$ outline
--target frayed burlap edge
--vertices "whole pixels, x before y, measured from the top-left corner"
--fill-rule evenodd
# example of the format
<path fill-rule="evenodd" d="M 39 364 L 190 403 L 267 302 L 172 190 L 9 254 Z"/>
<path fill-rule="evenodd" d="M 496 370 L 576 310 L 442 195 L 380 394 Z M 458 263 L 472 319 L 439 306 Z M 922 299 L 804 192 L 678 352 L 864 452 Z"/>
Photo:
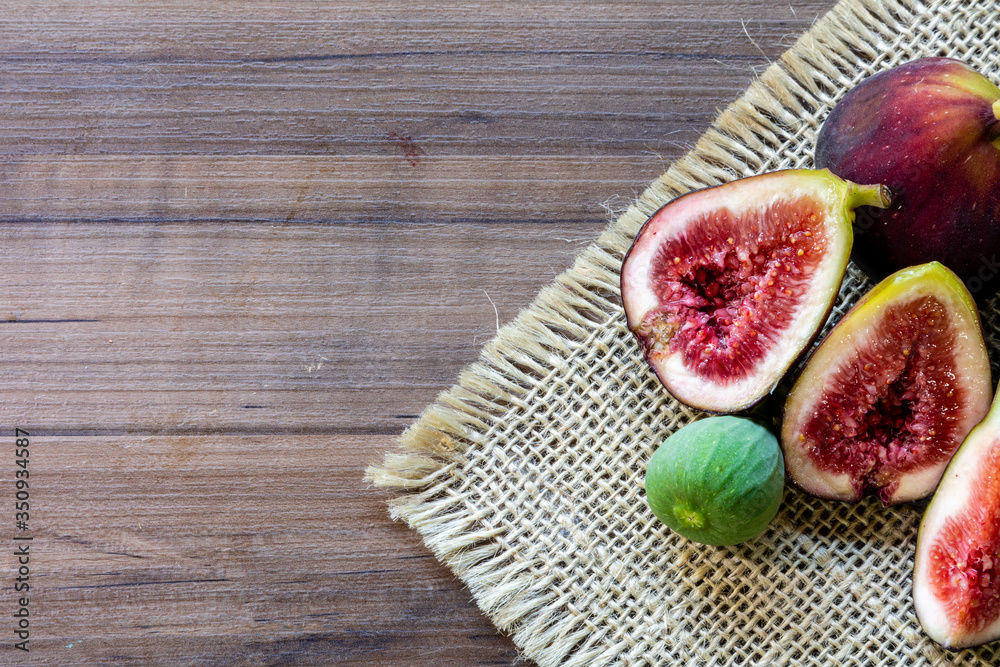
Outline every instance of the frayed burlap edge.
<path fill-rule="evenodd" d="M 540 292 L 535 301 L 483 348 L 479 361 L 462 371 L 456 385 L 441 394 L 399 438 L 400 451 L 388 453 L 381 463 L 366 470 L 367 481 L 402 492 L 389 501 L 391 517 L 402 520 L 422 534 L 426 546 L 468 586 L 480 607 L 500 629 L 511 633 L 519 648 L 541 665 L 561 664 L 566 654 L 551 644 L 558 638 L 565 643 L 568 628 L 549 618 L 535 618 L 546 598 L 522 595 L 535 584 L 527 570 L 514 564 L 493 562 L 496 534 L 483 531 L 478 516 L 458 511 L 456 497 L 431 491 L 464 460 L 465 451 L 482 443 L 487 432 L 509 411 L 523 406 L 527 396 L 559 365 L 552 360 L 570 354 L 591 339 L 620 308 L 618 286 L 620 263 L 638 229 L 655 210 L 682 193 L 748 175 L 782 168 L 780 128 L 794 126 L 813 113 L 816 98 L 834 98 L 857 80 L 860 66 L 862 77 L 875 72 L 883 55 L 878 45 L 892 42 L 914 18 L 921 4 L 910 0 L 842 0 L 719 116 L 694 149 L 671 166 L 578 257 L 573 266 Z M 577 656 L 573 663 L 586 664 L 586 656 Z"/>

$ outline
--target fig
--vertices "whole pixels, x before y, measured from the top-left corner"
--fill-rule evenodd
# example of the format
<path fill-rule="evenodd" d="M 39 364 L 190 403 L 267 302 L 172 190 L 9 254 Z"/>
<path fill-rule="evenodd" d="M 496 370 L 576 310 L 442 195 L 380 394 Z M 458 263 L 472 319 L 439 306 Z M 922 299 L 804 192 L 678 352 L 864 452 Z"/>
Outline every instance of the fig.
<path fill-rule="evenodd" d="M 932 639 L 947 648 L 960 648 L 978 645 L 1000 638 L 1000 398 L 996 398 L 985 420 L 974 428 L 951 460 L 924 514 L 918 532 L 912 588 L 915 611 L 924 630 Z"/>
<path fill-rule="evenodd" d="M 991 294 L 1000 284 L 1000 159 L 1000 88 L 962 61 L 937 57 L 918 59 L 871 76 L 846 93 L 824 122 L 817 140 L 815 163 L 849 180 L 886 184 L 893 192 L 893 205 L 886 210 L 862 209 L 857 213 L 853 257 L 859 266 L 877 280 L 897 270 L 936 259 L 958 273 L 973 293 Z"/>
<path fill-rule="evenodd" d="M 789 478 L 800 488 L 819 497 L 853 502 L 872 494 L 887 506 L 930 496 L 950 459 L 971 429 L 987 414 L 992 393 L 990 366 L 975 301 L 957 275 L 936 261 L 894 273 L 865 294 L 832 329 L 812 353 L 788 395 L 784 410 L 781 437 Z"/>
<path fill-rule="evenodd" d="M 675 532 L 692 541 L 712 545 L 734 545 L 750 539 L 761 533 L 775 516 L 782 501 L 785 474 L 781 450 L 775 436 L 764 427 L 746 418 L 731 416 L 714 416 L 690 423 L 669 436 L 650 458 L 645 477 L 645 488 L 648 502 L 655 515 Z"/>
<path fill-rule="evenodd" d="M 770 392 L 813 340 L 827 317 L 842 281 L 850 253 L 853 210 L 860 205 L 888 206 L 888 191 L 879 185 L 863 186 L 842 180 L 825 170 L 785 170 L 747 178 L 683 195 L 657 210 L 642 227 L 621 265 L 621 295 L 628 326 L 650 365 L 666 389 L 681 402 L 706 411 L 727 413 L 749 408 Z"/>

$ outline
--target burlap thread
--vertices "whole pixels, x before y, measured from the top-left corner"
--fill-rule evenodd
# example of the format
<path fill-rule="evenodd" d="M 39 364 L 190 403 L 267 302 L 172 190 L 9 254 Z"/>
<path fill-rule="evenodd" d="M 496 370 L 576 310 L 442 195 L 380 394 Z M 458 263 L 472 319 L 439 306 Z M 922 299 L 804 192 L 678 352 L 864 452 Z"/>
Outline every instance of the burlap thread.
<path fill-rule="evenodd" d="M 815 137 L 824 117 L 844 92 L 872 73 L 926 55 L 958 57 L 996 81 L 1000 80 L 1000 1 L 843 0 L 721 115 L 690 152 L 651 185 L 578 260 L 484 348 L 480 358 L 400 438 L 401 449 L 367 472 L 374 484 L 397 489 L 390 512 L 420 532 L 427 546 L 466 584 L 485 613 L 542 667 L 597 665 L 858 665 L 1000 665 L 1000 643 L 949 654 L 925 637 L 911 607 L 911 570 L 922 504 L 883 509 L 876 501 L 852 505 L 818 500 L 789 488 L 777 518 L 761 537 L 736 547 L 703 547 L 679 538 L 656 520 L 645 501 L 643 480 L 646 463 L 657 445 L 675 429 L 701 416 L 672 400 L 649 371 L 625 326 L 617 290 L 621 259 L 642 223 L 660 206 L 686 191 L 772 170 L 811 167 Z M 978 295 L 996 378 L 1000 356 L 1000 308 Z M 846 276 L 831 323 L 872 285 L 852 266 Z"/>

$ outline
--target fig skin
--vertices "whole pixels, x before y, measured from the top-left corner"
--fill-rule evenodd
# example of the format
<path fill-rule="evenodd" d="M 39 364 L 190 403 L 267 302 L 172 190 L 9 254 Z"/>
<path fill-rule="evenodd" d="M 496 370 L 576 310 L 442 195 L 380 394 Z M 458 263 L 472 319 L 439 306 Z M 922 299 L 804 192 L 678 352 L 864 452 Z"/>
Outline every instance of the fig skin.
<path fill-rule="evenodd" d="M 782 501 L 785 475 L 781 449 L 773 433 L 753 420 L 731 416 L 716 416 L 690 423 L 673 433 L 655 451 L 647 466 L 645 481 L 646 500 L 654 514 L 673 531 L 694 542 L 718 546 L 738 544 L 760 535 L 776 514 Z"/>
<path fill-rule="evenodd" d="M 855 240 L 853 259 L 877 281 L 902 268 L 937 260 L 956 272 L 974 295 L 986 297 L 1000 287 L 1000 88 L 965 63 L 949 58 L 922 58 L 873 75 L 848 92 L 829 115 L 818 136 L 815 163 L 854 182 L 883 183 L 893 191 L 893 206 L 886 210 L 860 209 L 854 226 Z"/>

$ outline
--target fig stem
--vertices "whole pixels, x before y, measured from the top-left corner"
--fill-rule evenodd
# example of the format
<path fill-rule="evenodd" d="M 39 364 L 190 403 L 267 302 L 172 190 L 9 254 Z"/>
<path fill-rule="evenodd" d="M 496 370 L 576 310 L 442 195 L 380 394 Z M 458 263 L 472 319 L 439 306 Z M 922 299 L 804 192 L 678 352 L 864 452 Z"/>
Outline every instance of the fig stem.
<path fill-rule="evenodd" d="M 883 209 L 887 208 L 891 205 L 892 199 L 891 192 L 887 186 L 881 184 L 875 185 L 863 185 L 851 184 L 847 198 L 847 204 L 849 208 L 853 209 L 859 206 L 871 206 Z"/>

